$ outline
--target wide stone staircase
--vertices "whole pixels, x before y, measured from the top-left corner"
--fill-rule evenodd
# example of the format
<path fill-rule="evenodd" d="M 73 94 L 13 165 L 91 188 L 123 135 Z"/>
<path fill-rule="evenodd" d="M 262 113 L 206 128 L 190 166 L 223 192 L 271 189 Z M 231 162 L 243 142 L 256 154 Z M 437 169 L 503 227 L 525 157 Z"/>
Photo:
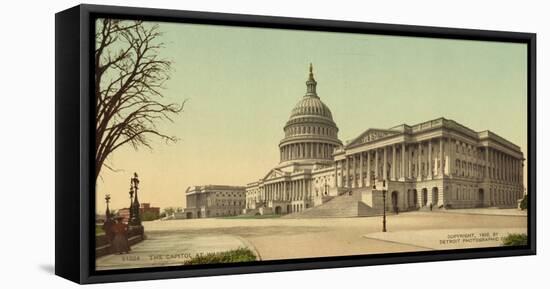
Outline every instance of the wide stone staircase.
<path fill-rule="evenodd" d="M 281 218 L 323 218 L 346 217 L 353 217 L 372 216 L 381 214 L 380 210 L 377 210 L 372 208 L 361 201 L 361 193 L 357 191 L 349 191 L 333 198 L 325 203 L 315 207 L 306 209 L 300 212 L 292 213 L 284 216 Z"/>

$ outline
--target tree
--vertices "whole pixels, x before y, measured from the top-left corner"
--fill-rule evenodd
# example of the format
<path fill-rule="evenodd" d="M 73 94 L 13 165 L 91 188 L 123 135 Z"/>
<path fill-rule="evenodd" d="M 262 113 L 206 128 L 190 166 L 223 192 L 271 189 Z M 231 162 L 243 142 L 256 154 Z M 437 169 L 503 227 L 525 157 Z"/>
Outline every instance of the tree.
<path fill-rule="evenodd" d="M 528 207 L 528 196 L 526 193 L 523 198 L 520 204 L 520 209 L 522 210 L 526 210 Z"/>
<path fill-rule="evenodd" d="M 168 216 L 169 216 L 173 215 L 176 210 L 176 209 L 172 207 L 168 207 L 164 209 L 164 213 Z"/>
<path fill-rule="evenodd" d="M 169 78 L 171 61 L 159 58 L 159 52 L 165 46 L 157 40 L 161 34 L 156 24 L 146 24 L 141 21 L 133 21 L 109 19 L 98 19 L 96 25 L 95 68 L 95 97 L 96 103 L 95 176 L 96 182 L 103 166 L 110 168 L 105 162 L 112 153 L 121 147 L 128 144 L 137 150 L 141 145 L 151 149 L 150 136 L 157 137 L 168 142 L 174 142 L 178 139 L 174 136 L 169 136 L 157 129 L 156 122 L 165 120 L 172 121 L 172 117 L 182 111 L 185 102 L 178 104 L 161 102 L 163 85 Z"/>

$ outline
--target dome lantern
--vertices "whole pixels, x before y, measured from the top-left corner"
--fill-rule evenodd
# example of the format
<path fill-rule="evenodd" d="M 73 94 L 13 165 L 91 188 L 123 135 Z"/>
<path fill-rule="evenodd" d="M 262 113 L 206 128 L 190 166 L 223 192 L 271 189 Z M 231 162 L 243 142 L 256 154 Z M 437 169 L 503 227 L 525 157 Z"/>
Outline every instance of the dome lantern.
<path fill-rule="evenodd" d="M 303 97 L 317 97 L 318 99 L 318 96 L 316 92 L 316 87 L 317 83 L 315 79 L 314 80 L 313 69 L 312 63 L 310 63 L 309 70 L 309 77 L 307 81 L 306 80 L 307 91 L 306 95 Z"/>

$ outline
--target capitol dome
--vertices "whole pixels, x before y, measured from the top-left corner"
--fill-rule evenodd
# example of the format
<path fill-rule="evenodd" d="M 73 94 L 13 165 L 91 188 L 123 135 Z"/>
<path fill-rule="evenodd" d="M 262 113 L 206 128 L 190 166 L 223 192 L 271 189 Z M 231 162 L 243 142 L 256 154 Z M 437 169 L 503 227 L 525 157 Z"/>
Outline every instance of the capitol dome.
<path fill-rule="evenodd" d="M 299 116 L 308 115 L 312 115 L 321 116 L 326 118 L 332 120 L 332 114 L 329 108 L 317 97 L 305 97 L 297 103 L 293 110 L 292 109 L 291 118 Z"/>
<path fill-rule="evenodd" d="M 312 65 L 310 65 L 309 77 L 306 83 L 307 89 L 306 93 L 303 97 L 295 106 L 292 110 L 289 119 L 284 127 L 285 136 L 281 141 L 279 145 L 281 155 L 280 159 L 281 163 L 294 162 L 299 162 L 314 163 L 320 161 L 333 161 L 332 153 L 335 148 L 341 146 L 342 144 L 337 135 L 338 129 L 333 119 L 332 114 L 328 106 L 323 103 L 317 94 L 316 89 L 317 83 L 314 78 Z"/>

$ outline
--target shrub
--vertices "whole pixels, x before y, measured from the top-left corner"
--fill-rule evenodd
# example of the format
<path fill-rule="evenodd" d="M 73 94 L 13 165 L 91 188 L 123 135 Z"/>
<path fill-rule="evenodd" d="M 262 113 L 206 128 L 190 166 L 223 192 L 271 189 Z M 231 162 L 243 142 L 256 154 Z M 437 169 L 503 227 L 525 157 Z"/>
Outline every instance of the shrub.
<path fill-rule="evenodd" d="M 528 205 L 528 195 L 525 195 L 520 204 L 520 209 L 523 210 L 527 209 Z"/>
<path fill-rule="evenodd" d="M 95 234 L 96 236 L 105 234 L 103 227 L 103 225 L 96 225 L 95 228 Z"/>
<path fill-rule="evenodd" d="M 158 219 L 159 217 L 158 215 L 152 212 L 148 211 L 147 211 L 142 214 L 141 219 L 143 221 L 150 221 Z"/>
<path fill-rule="evenodd" d="M 256 261 L 256 257 L 254 253 L 250 250 L 246 248 L 241 248 L 237 249 L 223 252 L 213 253 L 198 255 L 189 260 L 185 262 L 186 265 L 209 264 L 229 263 L 240 262 L 245 262 Z"/>
<path fill-rule="evenodd" d="M 527 243 L 528 239 L 526 234 L 509 234 L 509 235 L 504 238 L 503 238 L 502 242 L 504 246 L 522 246 L 527 245 Z"/>

